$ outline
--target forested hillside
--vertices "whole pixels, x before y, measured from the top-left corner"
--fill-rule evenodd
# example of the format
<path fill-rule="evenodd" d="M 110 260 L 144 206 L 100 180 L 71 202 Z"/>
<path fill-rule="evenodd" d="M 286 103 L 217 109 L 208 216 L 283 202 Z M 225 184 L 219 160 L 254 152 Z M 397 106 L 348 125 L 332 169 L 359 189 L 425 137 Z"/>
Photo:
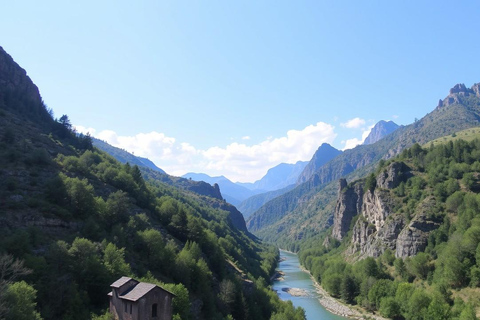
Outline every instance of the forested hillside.
<path fill-rule="evenodd" d="M 41 99 L 36 87 L 17 64 L 0 47 L 0 233 L 0 319 L 69 319 L 110 318 L 107 312 L 109 285 L 121 276 L 130 276 L 140 280 L 159 284 L 176 294 L 173 307 L 176 319 L 304 319 L 303 311 L 280 301 L 275 293 L 268 288 L 268 281 L 276 265 L 278 253 L 275 248 L 263 245 L 246 231 L 244 220 L 236 209 L 224 202 L 215 187 L 168 176 L 153 170 L 141 171 L 138 166 L 123 164 L 92 146 L 90 137 L 76 135 L 67 116 L 56 119 Z"/>
<path fill-rule="evenodd" d="M 364 179 L 348 183 L 342 181 L 338 197 L 334 225 L 331 234 L 325 235 L 323 242 L 306 243 L 302 246 L 300 257 L 302 262 L 331 294 L 350 304 L 358 305 L 387 317 L 398 319 L 476 319 L 476 310 L 480 305 L 480 193 L 480 140 L 476 139 L 469 142 L 460 139 L 423 147 L 417 144 L 405 150 L 397 157 L 388 161 L 382 161 L 375 171 Z"/>
<path fill-rule="evenodd" d="M 257 235 L 284 248 L 296 251 L 305 239 L 314 236 L 328 228 L 333 221 L 333 215 L 336 196 L 337 180 L 345 177 L 349 179 L 359 178 L 373 171 L 377 163 L 382 159 L 388 159 L 398 154 L 404 149 L 416 143 L 423 144 L 437 138 L 480 125 L 480 84 L 478 83 L 467 89 L 463 84 L 455 85 L 450 91 L 448 96 L 441 100 L 433 111 L 410 125 L 399 128 L 389 135 L 375 143 L 370 145 L 362 145 L 343 153 L 319 168 L 309 181 L 299 185 L 294 189 L 274 199 L 267 203 L 248 218 L 247 223 L 248 228 Z"/>

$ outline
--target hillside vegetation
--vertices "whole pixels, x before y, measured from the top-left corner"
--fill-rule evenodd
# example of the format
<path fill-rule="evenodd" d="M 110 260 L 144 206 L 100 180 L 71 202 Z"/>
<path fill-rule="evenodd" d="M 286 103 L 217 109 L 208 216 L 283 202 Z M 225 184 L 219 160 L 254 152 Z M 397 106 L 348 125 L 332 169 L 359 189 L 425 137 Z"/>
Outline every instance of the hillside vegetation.
<path fill-rule="evenodd" d="M 90 137 L 78 135 L 73 131 L 68 116 L 53 119 L 53 112 L 44 105 L 36 87 L 21 68 L 0 48 L 0 233 L 0 319 L 69 319 L 110 318 L 107 312 L 109 285 L 121 276 L 130 276 L 140 280 L 159 284 L 176 294 L 173 304 L 175 319 L 304 319 L 303 311 L 279 300 L 276 294 L 268 288 L 268 281 L 276 266 L 278 253 L 274 247 L 264 245 L 246 231 L 244 221 L 239 212 L 220 198 L 218 190 L 205 183 L 193 183 L 185 179 L 171 177 L 154 170 L 140 170 L 137 165 L 122 164 L 107 154 L 93 147 Z"/>
<path fill-rule="evenodd" d="M 354 217 L 346 234 L 340 242 L 329 235 L 324 235 L 323 246 L 317 243 L 306 243 L 302 246 L 300 256 L 301 262 L 332 295 L 350 304 L 357 305 L 389 318 L 400 319 L 476 319 L 476 310 L 480 305 L 480 171 L 480 139 L 468 141 L 460 139 L 423 148 L 417 144 L 388 161 L 382 161 L 374 173 L 361 180 L 352 182 L 340 192 L 338 201 L 348 201 L 346 193 L 350 187 L 364 194 L 364 202 L 375 194 L 382 203 L 384 217 L 375 213 L 375 208 L 369 205 L 364 206 L 361 213 Z M 400 167 L 402 174 L 396 175 L 396 186 L 386 189 L 377 185 L 392 167 Z M 386 226 L 397 225 L 402 222 L 409 227 L 409 234 L 389 228 L 391 235 L 385 234 Z M 358 231 L 362 228 L 369 231 L 359 237 Z M 375 240 L 387 236 L 389 241 L 376 242 Z M 415 243 L 404 240 L 415 235 Z M 376 246 L 373 251 L 369 246 Z"/>

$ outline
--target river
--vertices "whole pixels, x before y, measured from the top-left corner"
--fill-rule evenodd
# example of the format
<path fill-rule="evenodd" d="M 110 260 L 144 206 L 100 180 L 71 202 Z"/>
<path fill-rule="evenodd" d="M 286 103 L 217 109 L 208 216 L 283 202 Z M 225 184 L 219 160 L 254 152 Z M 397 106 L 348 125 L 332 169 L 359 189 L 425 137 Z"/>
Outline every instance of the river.
<path fill-rule="evenodd" d="M 283 280 L 274 281 L 272 286 L 282 300 L 291 300 L 294 306 L 301 307 L 305 310 L 307 320 L 333 320 L 348 319 L 343 317 L 335 315 L 326 310 L 320 303 L 318 299 L 319 295 L 316 290 L 313 281 L 308 273 L 304 271 L 300 268 L 300 264 L 297 256 L 298 255 L 281 250 L 280 253 L 281 262 L 279 264 L 278 269 L 284 273 Z M 286 288 L 297 288 L 305 291 L 308 294 L 305 296 L 294 296 L 282 290 Z"/>

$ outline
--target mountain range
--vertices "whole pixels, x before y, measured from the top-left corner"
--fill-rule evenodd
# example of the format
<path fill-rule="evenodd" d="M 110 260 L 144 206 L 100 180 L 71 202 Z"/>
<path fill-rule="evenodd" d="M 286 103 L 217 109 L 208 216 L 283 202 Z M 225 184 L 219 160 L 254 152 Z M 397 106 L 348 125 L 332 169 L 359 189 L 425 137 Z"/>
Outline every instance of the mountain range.
<path fill-rule="evenodd" d="M 237 206 L 242 207 L 243 201 L 260 194 L 266 193 L 284 188 L 294 183 L 308 162 L 298 161 L 296 164 L 290 164 L 282 163 L 268 170 L 264 177 L 252 183 L 243 183 L 237 182 L 235 183 L 223 176 L 213 177 L 203 173 L 187 173 L 181 177 L 199 181 L 204 181 L 213 185 L 215 183 L 219 185 L 223 197 L 230 203 Z"/>
<path fill-rule="evenodd" d="M 272 200 L 264 205 L 247 219 L 247 227 L 258 236 L 283 246 L 291 245 L 307 236 L 320 232 L 330 226 L 333 221 L 333 211 L 337 188 L 336 181 L 345 177 L 349 179 L 359 178 L 374 170 L 375 164 L 382 159 L 388 159 L 398 154 L 404 149 L 416 143 L 422 144 L 437 138 L 465 129 L 478 126 L 480 117 L 480 102 L 479 84 L 475 84 L 472 88 L 467 88 L 462 84 L 457 84 L 450 91 L 447 97 L 440 101 L 435 109 L 424 117 L 412 124 L 399 128 L 379 141 L 369 145 L 361 145 L 344 152 L 316 170 L 310 179 L 300 184 L 292 190 Z"/>

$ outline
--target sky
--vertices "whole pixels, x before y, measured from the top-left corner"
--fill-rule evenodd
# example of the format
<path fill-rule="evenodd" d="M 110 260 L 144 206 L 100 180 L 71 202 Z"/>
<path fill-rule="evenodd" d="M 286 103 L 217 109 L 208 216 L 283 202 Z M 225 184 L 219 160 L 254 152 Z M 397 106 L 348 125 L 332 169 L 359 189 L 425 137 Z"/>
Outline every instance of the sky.
<path fill-rule="evenodd" d="M 65 113 L 80 132 L 87 132 L 111 144 L 149 159 L 168 173 L 179 176 L 189 172 L 201 172 L 214 176 L 223 175 L 233 181 L 252 182 L 259 179 L 272 167 L 279 164 L 310 160 L 317 148 L 325 142 L 343 150 L 362 142 L 373 125 L 380 120 L 391 120 L 404 126 L 432 111 L 456 83 L 463 83 L 469 87 L 480 81 L 480 42 L 477 37 L 480 27 L 480 1 L 372 1 L 157 1 L 88 0 L 82 1 L 19 1 L 3 1 L 0 5 L 0 44 L 26 71 L 39 88 L 44 101 L 58 118 Z"/>

